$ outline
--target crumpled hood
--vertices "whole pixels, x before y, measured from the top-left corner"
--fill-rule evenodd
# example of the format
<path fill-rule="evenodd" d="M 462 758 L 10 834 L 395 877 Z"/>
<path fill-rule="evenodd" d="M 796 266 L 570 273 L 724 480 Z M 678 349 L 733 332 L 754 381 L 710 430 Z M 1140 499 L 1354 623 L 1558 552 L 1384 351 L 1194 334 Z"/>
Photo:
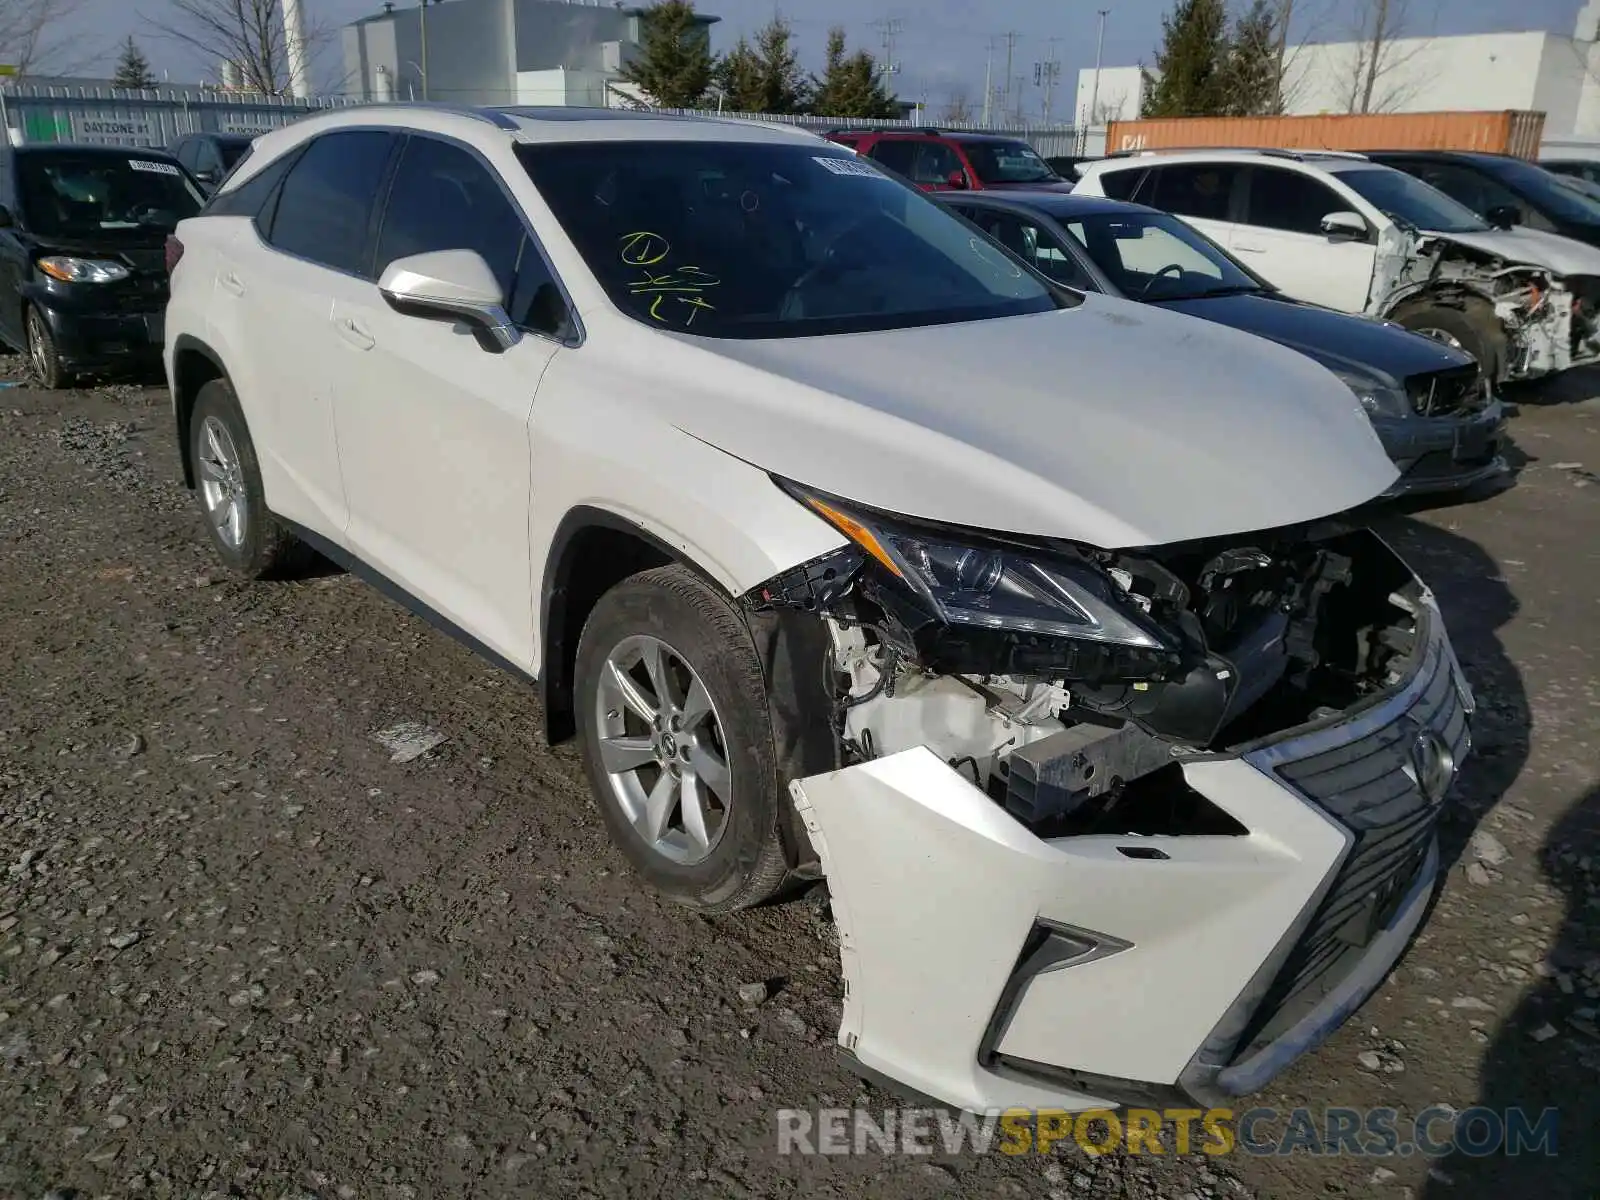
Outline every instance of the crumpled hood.
<path fill-rule="evenodd" d="M 1471 365 L 1473 360 L 1465 353 L 1390 322 L 1339 312 L 1276 293 L 1226 295 L 1156 302 L 1160 307 L 1256 334 L 1307 355 L 1331 369 L 1348 371 L 1395 385 L 1412 376 Z"/>
<path fill-rule="evenodd" d="M 653 410 L 690 435 L 779 476 L 883 510 L 956 525 L 1071 539 L 1107 548 L 1162 544 L 1323 518 L 1361 504 L 1387 489 L 1397 475 L 1350 388 L 1305 356 L 1230 329 L 1109 297 L 1089 295 L 1075 308 L 1029 316 L 863 334 L 751 341 L 644 333 L 640 361 L 651 362 Z"/>
<path fill-rule="evenodd" d="M 1424 233 L 1425 236 L 1456 243 L 1504 258 L 1509 262 L 1538 266 L 1562 275 L 1600 275 L 1600 249 L 1557 234 L 1519 226 L 1509 230 L 1496 229 L 1469 233 Z"/>

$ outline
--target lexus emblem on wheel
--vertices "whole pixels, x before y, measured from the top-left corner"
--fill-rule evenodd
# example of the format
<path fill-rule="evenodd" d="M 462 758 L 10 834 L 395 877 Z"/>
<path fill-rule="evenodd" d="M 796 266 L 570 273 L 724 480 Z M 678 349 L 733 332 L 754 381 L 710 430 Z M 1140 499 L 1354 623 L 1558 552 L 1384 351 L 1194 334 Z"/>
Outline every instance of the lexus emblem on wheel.
<path fill-rule="evenodd" d="M 1418 729 L 1412 740 L 1405 772 L 1431 804 L 1437 804 L 1442 801 L 1453 779 L 1455 771 L 1454 754 L 1442 736 L 1432 729 Z"/>

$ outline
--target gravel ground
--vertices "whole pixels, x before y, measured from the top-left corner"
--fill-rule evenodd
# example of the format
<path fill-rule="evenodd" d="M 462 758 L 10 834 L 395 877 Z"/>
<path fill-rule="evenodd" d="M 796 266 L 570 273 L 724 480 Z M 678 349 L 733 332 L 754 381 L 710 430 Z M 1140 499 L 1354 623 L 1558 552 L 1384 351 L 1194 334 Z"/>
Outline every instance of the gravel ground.
<path fill-rule="evenodd" d="M 338 572 L 290 584 L 238 585 L 216 569 L 178 475 L 163 393 L 129 387 L 51 394 L 0 389 L 0 967 L 0 1196 L 432 1197 L 441 1195 L 1210 1197 L 1595 1195 L 1600 1155 L 1590 1140 L 1600 1118 L 1600 847 L 1600 641 L 1600 405 L 1593 377 L 1548 391 L 1515 422 L 1524 464 L 1517 488 L 1484 502 L 1386 517 L 1382 523 L 1440 594 L 1480 700 L 1476 753 L 1445 838 L 1449 880 L 1424 932 L 1384 989 L 1333 1039 L 1258 1099 L 1273 1106 L 1561 1106 L 1560 1156 L 1533 1159 L 1127 1156 L 808 1157 L 776 1154 L 775 1110 L 894 1102 L 840 1069 L 831 1049 L 839 1012 L 836 942 L 824 908 L 812 901 L 724 918 L 698 918 L 654 899 L 609 850 L 572 749 L 541 746 L 536 695 Z M 409 758 L 405 722 L 445 739 Z"/>

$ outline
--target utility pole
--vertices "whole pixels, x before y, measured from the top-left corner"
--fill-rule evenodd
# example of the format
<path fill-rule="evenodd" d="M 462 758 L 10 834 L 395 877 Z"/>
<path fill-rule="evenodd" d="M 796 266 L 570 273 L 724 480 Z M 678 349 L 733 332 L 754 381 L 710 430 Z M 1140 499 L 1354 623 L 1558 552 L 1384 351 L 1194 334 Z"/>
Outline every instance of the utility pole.
<path fill-rule="evenodd" d="M 1045 125 L 1049 126 L 1053 104 L 1053 93 L 1060 76 L 1061 64 L 1056 55 L 1056 48 L 1060 41 L 1060 38 L 1050 38 L 1048 42 L 1048 59 L 1034 64 L 1034 81 L 1036 86 L 1042 86 L 1044 92 L 1043 115 Z"/>
<path fill-rule="evenodd" d="M 1002 112 L 1009 111 L 1011 104 L 1013 77 L 1013 58 L 1016 41 L 1020 35 L 1015 32 L 1009 32 L 1004 35 L 1006 42 L 1006 56 L 1004 94 L 1001 108 Z"/>
<path fill-rule="evenodd" d="M 992 79 L 993 56 L 995 47 L 993 37 L 988 42 L 986 61 L 984 91 L 981 122 L 984 128 L 988 128 L 991 120 L 991 102 L 993 94 Z"/>
<path fill-rule="evenodd" d="M 885 18 L 871 22 L 872 27 L 877 28 L 880 32 L 882 54 L 881 58 L 880 73 L 884 79 L 900 72 L 900 65 L 894 60 L 894 38 L 902 31 L 904 24 L 900 18 Z"/>
<path fill-rule="evenodd" d="M 1087 124 L 1092 127 L 1098 119 L 1097 109 L 1106 18 L 1109 10 L 1098 10 L 1099 23 L 1096 54 Z"/>

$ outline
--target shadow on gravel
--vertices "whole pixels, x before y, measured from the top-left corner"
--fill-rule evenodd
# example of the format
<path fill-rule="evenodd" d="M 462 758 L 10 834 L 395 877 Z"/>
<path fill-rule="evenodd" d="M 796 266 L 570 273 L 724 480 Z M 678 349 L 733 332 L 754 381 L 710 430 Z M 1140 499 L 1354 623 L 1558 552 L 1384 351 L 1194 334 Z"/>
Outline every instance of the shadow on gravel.
<path fill-rule="evenodd" d="M 1472 540 L 1401 514 L 1373 523 L 1434 592 L 1442 608 L 1452 642 L 1476 697 L 1472 750 L 1459 784 L 1453 792 L 1440 824 L 1441 872 L 1448 872 L 1458 863 L 1479 821 L 1500 802 L 1519 775 L 1528 758 L 1531 714 L 1521 675 L 1502 644 L 1498 633 L 1519 611 L 1518 601 L 1503 577 L 1498 563 Z"/>
<path fill-rule="evenodd" d="M 1533 1128 L 1546 1107 L 1558 1108 L 1553 1156 L 1532 1145 L 1513 1155 L 1500 1151 L 1477 1158 L 1458 1153 L 1440 1165 L 1450 1182 L 1433 1175 L 1423 1193 L 1424 1200 L 1502 1200 L 1509 1197 L 1579 1198 L 1600 1196 L 1600 1080 L 1600 1033 L 1596 1030 L 1595 1000 L 1583 994 L 1600 984 L 1600 900 L 1596 900 L 1600 879 L 1588 870 L 1600 839 L 1600 787 L 1579 799 L 1552 830 L 1543 850 L 1541 867 L 1546 881 L 1563 896 L 1565 911 L 1560 933 L 1545 959 L 1554 973 L 1526 996 L 1489 1045 L 1481 1067 L 1478 1105 L 1504 1118 L 1507 1110 L 1520 1108 Z M 1488 1127 L 1482 1124 L 1473 1136 L 1482 1136 Z"/>
<path fill-rule="evenodd" d="M 1517 404 L 1548 407 L 1580 403 L 1600 396 L 1600 366 L 1588 366 L 1566 370 L 1551 378 L 1504 388 L 1503 395 L 1505 399 Z"/>

